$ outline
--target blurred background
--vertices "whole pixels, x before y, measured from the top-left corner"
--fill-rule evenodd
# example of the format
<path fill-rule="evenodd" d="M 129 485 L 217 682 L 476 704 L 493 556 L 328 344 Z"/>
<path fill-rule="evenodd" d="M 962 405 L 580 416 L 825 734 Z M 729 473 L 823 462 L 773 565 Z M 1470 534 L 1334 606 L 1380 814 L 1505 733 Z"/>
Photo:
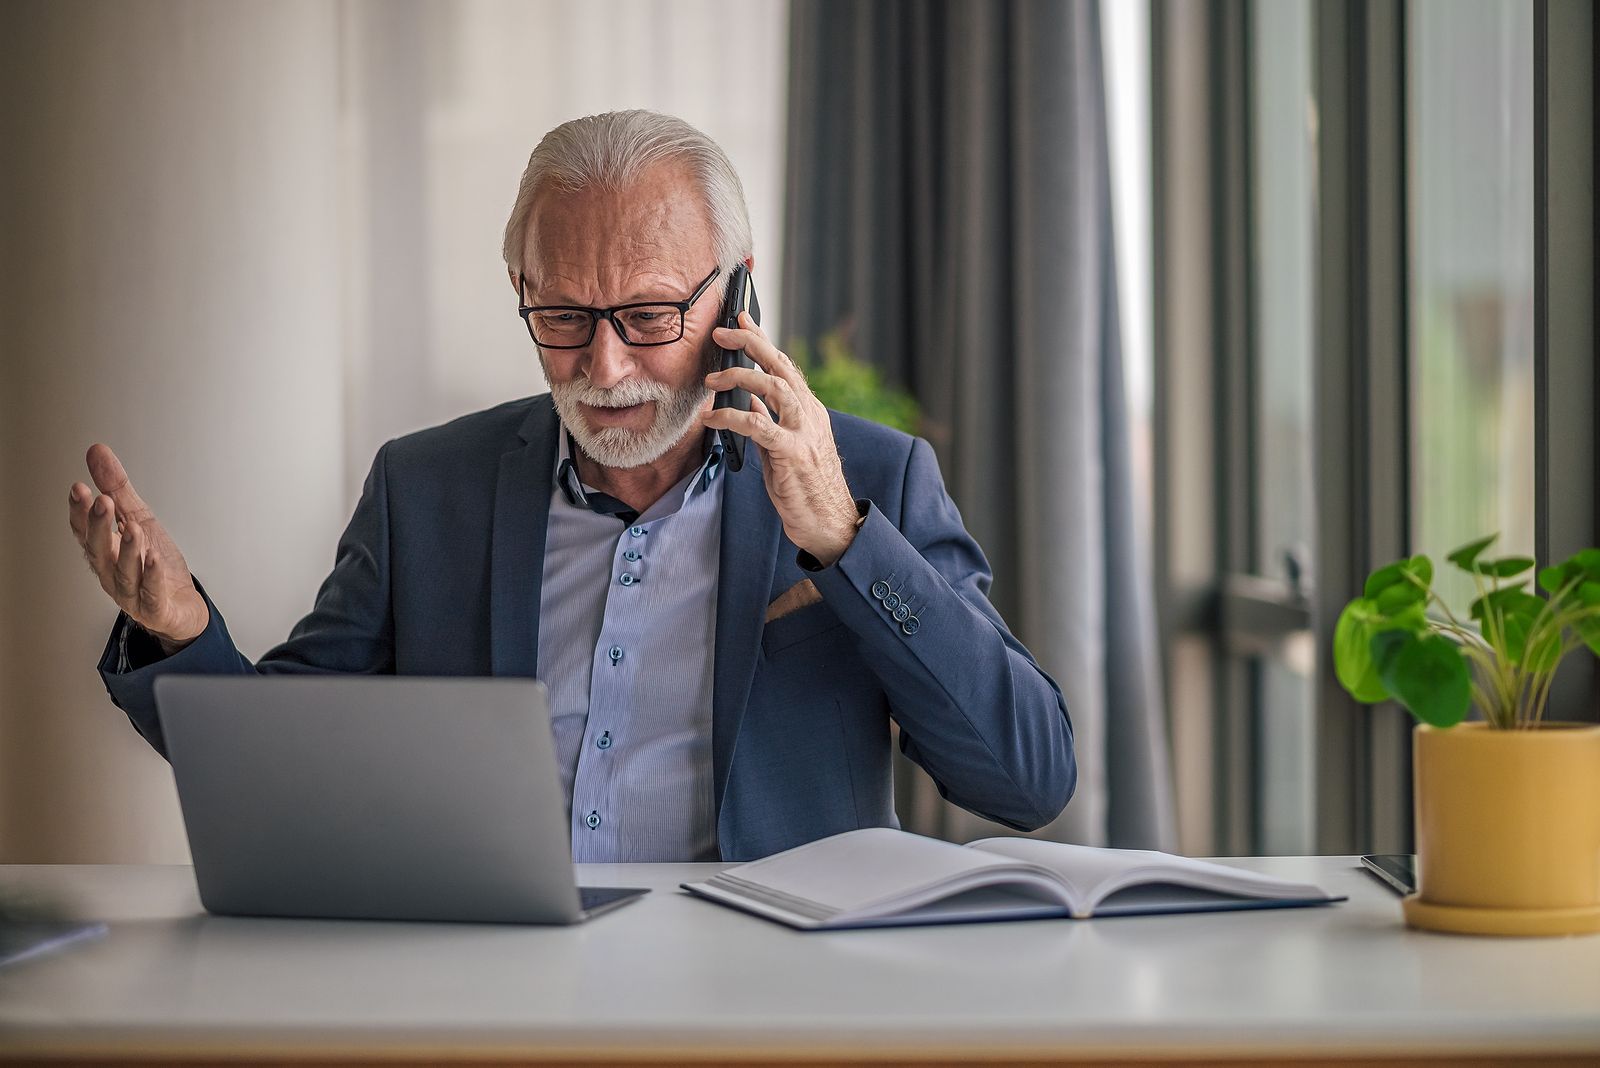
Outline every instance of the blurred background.
<path fill-rule="evenodd" d="M 744 0 L 435 0 L 20 2 L 0 11 L 0 862 L 185 862 L 188 855 L 168 768 L 110 703 L 93 668 L 116 616 L 67 531 L 66 494 L 92 441 L 112 445 L 253 657 L 275 644 L 310 606 L 374 452 L 386 439 L 545 388 L 498 251 L 527 153 L 547 129 L 576 116 L 638 106 L 683 116 L 723 144 L 741 173 L 751 209 L 765 325 L 794 353 L 807 355 L 824 400 L 909 427 L 933 442 L 952 493 L 995 568 L 993 601 L 1065 692 L 1079 743 L 1080 790 L 1047 837 L 1209 856 L 1410 851 L 1410 717 L 1394 706 L 1357 707 L 1335 682 L 1328 652 L 1334 618 L 1371 568 L 1412 551 L 1441 555 L 1482 533 L 1544 562 L 1600 542 L 1595 421 L 1594 14 L 1582 0 L 926 0 Z M 908 828 L 964 841 L 996 829 L 945 804 L 920 771 L 901 763 L 896 798 Z M 1573 656 L 1559 674 L 1551 718 L 1600 719 L 1595 671 Z"/>

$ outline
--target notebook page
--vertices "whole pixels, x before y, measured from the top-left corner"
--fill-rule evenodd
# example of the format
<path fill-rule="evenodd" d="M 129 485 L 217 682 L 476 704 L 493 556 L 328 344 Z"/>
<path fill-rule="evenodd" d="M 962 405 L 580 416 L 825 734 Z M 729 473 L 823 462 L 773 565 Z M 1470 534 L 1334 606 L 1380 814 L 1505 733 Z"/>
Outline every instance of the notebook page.
<path fill-rule="evenodd" d="M 1090 890 L 1129 868 L 1128 858 L 1119 856 L 1117 851 L 1065 843 L 1058 843 L 1018 837 L 996 837 L 971 842 L 965 848 L 1028 862 L 1050 869 L 1074 889 L 1074 897 L 1086 901 Z M 1124 854 L 1142 854 L 1147 851 L 1119 851 Z"/>
<path fill-rule="evenodd" d="M 1194 885 L 1208 889 L 1257 897 L 1327 898 L 1326 892 L 1315 886 L 1206 861 L 1149 850 L 1122 850 L 1010 837 L 984 839 L 969 844 L 969 848 L 1029 862 L 1050 869 L 1075 888 L 1080 899 L 1095 902 L 1120 888 L 1146 882 L 1162 881 Z"/>
<path fill-rule="evenodd" d="M 949 882 L 967 873 L 995 867 L 1009 867 L 1014 863 L 1006 858 L 971 850 L 949 843 L 888 828 L 868 828 L 840 834 L 735 867 L 707 881 L 735 889 L 742 883 L 768 888 L 784 896 L 823 906 L 829 912 L 853 911 L 906 894 L 926 885 Z"/>

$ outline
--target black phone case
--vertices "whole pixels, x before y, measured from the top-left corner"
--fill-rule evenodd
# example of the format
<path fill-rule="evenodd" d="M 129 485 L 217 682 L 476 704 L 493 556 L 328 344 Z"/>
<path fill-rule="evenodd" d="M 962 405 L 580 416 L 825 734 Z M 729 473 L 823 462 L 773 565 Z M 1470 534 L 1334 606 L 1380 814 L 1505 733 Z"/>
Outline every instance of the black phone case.
<path fill-rule="evenodd" d="M 759 326 L 760 308 L 750 273 L 745 265 L 740 264 L 731 272 L 717 326 L 737 329 L 739 312 L 747 310 Z M 719 429 L 717 433 L 723 448 L 723 461 L 731 472 L 742 469 L 747 438 L 737 432 Z M 713 410 L 727 408 L 743 411 L 750 410 L 750 394 L 746 389 L 736 388 L 715 393 Z M 736 366 L 754 369 L 756 365 L 741 349 L 731 350 L 718 347 L 718 370 L 725 370 Z"/>

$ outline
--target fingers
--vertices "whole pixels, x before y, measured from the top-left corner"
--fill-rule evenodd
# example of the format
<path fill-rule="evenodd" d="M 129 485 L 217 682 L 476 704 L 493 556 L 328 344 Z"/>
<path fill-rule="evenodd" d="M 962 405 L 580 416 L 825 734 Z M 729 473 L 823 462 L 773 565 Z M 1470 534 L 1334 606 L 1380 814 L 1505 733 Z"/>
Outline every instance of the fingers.
<path fill-rule="evenodd" d="M 138 605 L 143 577 L 146 540 L 142 528 L 133 520 L 125 518 L 113 572 L 113 580 L 119 603 L 125 607 Z"/>
<path fill-rule="evenodd" d="M 96 443 L 87 452 L 85 460 L 94 483 L 101 493 L 111 495 L 120 513 L 126 516 L 141 520 L 150 514 L 150 510 L 135 491 L 121 462 L 107 445 Z"/>
<path fill-rule="evenodd" d="M 89 510 L 94 498 L 94 492 L 87 486 L 81 482 L 73 484 L 69 491 L 69 524 L 81 548 L 87 549 L 87 545 Z"/>
<path fill-rule="evenodd" d="M 804 384 L 804 376 L 786 354 L 776 348 L 747 313 L 740 313 L 741 329 L 716 328 L 713 332 L 713 340 L 724 349 L 743 349 L 759 367 L 768 373 L 789 382 L 793 386 Z"/>
<path fill-rule="evenodd" d="M 116 512 L 113 500 L 110 496 L 101 495 L 89 509 L 85 546 L 85 552 L 105 592 L 115 598 L 117 593 L 114 575 L 117 557 L 119 538 L 116 532 Z"/>
<path fill-rule="evenodd" d="M 742 387 L 761 400 L 773 414 L 773 418 L 781 422 L 786 413 L 792 417 L 799 414 L 798 408 L 799 400 L 793 387 L 785 379 L 750 368 L 737 367 L 711 373 L 705 377 L 706 386 L 717 391 L 725 391 L 737 387 Z"/>
<path fill-rule="evenodd" d="M 739 411 L 733 408 L 711 410 L 704 417 L 704 425 L 714 429 L 726 429 L 745 435 L 758 443 L 761 447 L 770 451 L 779 443 L 782 430 L 766 412 Z"/>

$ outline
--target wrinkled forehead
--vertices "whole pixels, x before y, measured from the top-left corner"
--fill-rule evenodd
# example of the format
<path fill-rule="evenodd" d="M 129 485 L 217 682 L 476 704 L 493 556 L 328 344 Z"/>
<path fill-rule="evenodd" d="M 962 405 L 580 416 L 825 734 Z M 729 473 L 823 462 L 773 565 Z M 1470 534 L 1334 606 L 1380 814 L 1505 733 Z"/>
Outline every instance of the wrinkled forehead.
<path fill-rule="evenodd" d="M 574 191 L 551 187 L 541 190 L 533 201 L 522 269 L 530 291 L 578 303 L 629 300 L 631 287 L 695 284 L 716 263 L 712 231 L 703 196 L 688 173 L 676 167 L 658 167 L 620 188 L 593 186 Z"/>

